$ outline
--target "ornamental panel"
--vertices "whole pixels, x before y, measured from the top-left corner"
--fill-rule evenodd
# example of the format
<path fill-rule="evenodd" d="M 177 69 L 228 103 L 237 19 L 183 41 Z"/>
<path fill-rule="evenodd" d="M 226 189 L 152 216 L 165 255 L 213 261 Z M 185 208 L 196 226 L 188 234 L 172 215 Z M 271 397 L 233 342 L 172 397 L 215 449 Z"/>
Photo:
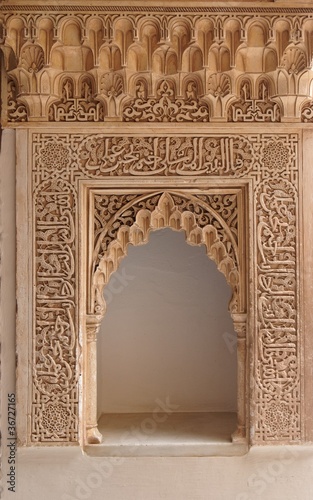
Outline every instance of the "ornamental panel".
<path fill-rule="evenodd" d="M 101 122 L 115 120 L 126 122 L 260 122 L 301 121 L 301 109 L 312 97 L 311 87 L 313 79 L 312 62 L 312 8 L 252 7 L 248 5 L 235 7 L 220 6 L 190 7 L 105 6 L 12 6 L 0 5 L 0 32 L 2 39 L 3 65 L 11 88 L 3 89 L 2 101 L 7 103 L 8 112 L 3 106 L 2 124 L 29 121 L 74 122 Z M 302 119 L 308 121 L 309 110 L 305 107 Z"/>
<path fill-rule="evenodd" d="M 77 207 L 80 182 L 86 182 L 96 190 L 92 204 L 93 222 L 87 231 L 93 244 L 89 254 L 86 313 L 97 317 L 97 324 L 105 310 L 103 288 L 125 254 L 127 244 L 138 244 L 146 241 L 148 232 L 158 224 L 185 230 L 187 240 L 195 244 L 207 244 L 208 257 L 213 258 L 232 286 L 233 296 L 230 306 L 231 313 L 247 313 L 247 307 L 255 307 L 256 318 L 250 325 L 249 342 L 253 349 L 255 371 L 248 374 L 254 385 L 252 401 L 255 405 L 251 418 L 252 442 L 296 442 L 301 439 L 300 384 L 300 344 L 298 324 L 298 165 L 298 134 L 202 134 L 178 136 L 108 135 L 101 133 L 36 133 L 32 133 L 33 166 L 34 262 L 36 290 L 34 298 L 36 309 L 33 343 L 34 355 L 32 438 L 34 442 L 77 442 L 79 354 L 84 347 L 78 341 L 78 268 L 84 264 L 78 259 Z M 252 241 L 246 249 L 243 237 L 245 216 L 234 192 L 228 192 L 219 184 L 222 179 L 236 184 L 236 180 L 253 183 L 250 213 L 256 236 L 255 254 Z M 187 188 L 168 189 L 168 181 L 205 177 L 212 192 L 191 194 Z M 142 178 L 145 183 L 154 178 L 163 178 L 164 188 L 144 194 L 139 187 Z M 246 274 L 250 265 L 254 270 L 252 300 L 247 304 L 247 291 L 241 268 L 244 264 Z M 110 179 L 110 187 L 115 178 L 117 183 L 110 195 L 97 191 Z M 131 193 L 119 193 L 122 179 L 127 187 L 132 186 Z M 87 328 L 93 329 L 87 316 Z M 165 205 L 169 211 L 165 222 Z"/>

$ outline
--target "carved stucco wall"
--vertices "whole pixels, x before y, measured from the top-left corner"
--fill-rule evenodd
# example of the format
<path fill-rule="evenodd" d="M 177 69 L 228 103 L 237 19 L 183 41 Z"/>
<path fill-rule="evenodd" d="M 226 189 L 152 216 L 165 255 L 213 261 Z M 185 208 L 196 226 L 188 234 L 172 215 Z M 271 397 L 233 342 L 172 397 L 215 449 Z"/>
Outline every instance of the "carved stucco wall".
<path fill-rule="evenodd" d="M 33 9 L 24 5 L 7 7 L 0 6 L 4 58 L 8 75 L 7 106 L 3 106 L 3 122 L 45 121 L 68 122 L 99 122 L 117 120 L 128 122 L 202 122 L 217 121 L 246 122 L 313 121 L 312 96 L 313 17 L 311 8 L 271 7 L 224 7 L 217 5 L 210 7 L 182 7 L 98 6 L 46 6 Z"/>
<path fill-rule="evenodd" d="M 43 418 L 50 407 L 47 434 L 39 433 L 43 439 L 70 440 L 69 427 L 63 427 L 60 434 L 54 429 L 51 410 L 78 417 L 77 379 L 75 360 L 76 339 L 75 312 L 77 305 L 75 270 L 78 265 L 75 248 L 75 224 L 77 217 L 78 182 L 82 179 L 105 179 L 108 173 L 100 171 L 103 163 L 110 172 L 109 178 L 112 186 L 112 174 L 126 175 L 122 189 L 117 184 L 109 196 L 91 183 L 96 194 L 90 198 L 91 214 L 95 214 L 94 224 L 89 227 L 89 246 L 94 241 L 89 265 L 91 285 L 87 313 L 100 315 L 104 312 L 103 287 L 125 253 L 127 244 L 145 242 L 149 229 L 166 226 L 185 229 L 187 240 L 197 244 L 206 243 L 208 255 L 215 260 L 234 289 L 231 312 L 246 313 L 246 281 L 250 259 L 257 276 L 252 278 L 254 298 L 249 306 L 257 305 L 255 324 L 251 318 L 249 328 L 256 371 L 251 376 L 256 382 L 253 394 L 259 418 L 254 439 L 300 439 L 299 363 L 294 364 L 299 347 L 297 335 L 297 245 L 296 241 L 297 213 L 297 154 L 298 138 L 296 134 L 228 136 L 212 135 L 201 137 L 129 137 L 125 138 L 107 137 L 102 134 L 83 135 L 75 134 L 36 133 L 32 135 L 33 155 L 33 173 L 36 229 L 37 309 L 37 356 L 34 361 L 38 374 L 35 378 L 35 400 L 38 404 L 43 395 L 42 406 L 34 404 L 34 440 L 44 422 Z M 161 191 L 150 186 L 148 194 L 141 194 L 138 177 L 143 170 L 143 179 L 147 182 L 144 165 L 159 160 L 160 152 L 170 158 L 170 153 L 167 147 L 154 147 L 158 158 L 143 156 L 142 151 L 156 143 L 176 145 L 171 150 L 175 169 L 173 179 L 175 183 L 187 174 L 189 179 L 203 176 L 213 187 L 213 194 L 204 194 L 203 186 L 198 194 L 181 187 L 173 191 L 167 187 L 173 165 L 163 162 L 162 168 L 150 169 L 149 179 L 161 176 L 167 183 Z M 238 210 L 236 191 L 229 187 L 244 178 L 246 187 L 251 180 L 249 208 L 256 232 L 256 249 L 247 239 L 248 222 L 245 213 L 242 192 Z M 62 385 L 46 360 L 53 356 L 58 370 L 71 376 L 62 376 Z M 94 151 L 106 152 L 87 173 L 86 164 L 92 163 Z M 52 355 L 56 336 L 60 342 L 60 359 Z M 157 209 L 162 200 L 166 208 L 161 209 L 158 223 Z M 64 169 L 63 163 L 69 156 L 71 169 Z M 200 157 L 199 144 L 204 165 L 193 160 Z M 183 169 L 182 177 L 177 176 L 180 164 Z M 61 392 L 63 397 L 61 406 L 57 398 Z M 221 178 L 229 181 L 223 188 Z M 242 287 L 239 294 L 240 271 Z M 132 194 L 127 194 L 127 183 Z M 216 164 L 220 175 L 216 177 Z"/>
<path fill-rule="evenodd" d="M 297 442 L 305 440 L 305 417 L 303 409 L 302 361 L 299 296 L 300 239 L 299 234 L 302 132 L 301 122 L 312 121 L 311 80 L 313 17 L 311 9 L 226 7 L 186 8 L 114 7 L 106 8 L 59 7 L 29 8 L 0 6 L 7 84 L 3 84 L 2 124 L 20 129 L 20 139 L 26 143 L 25 157 L 19 159 L 18 169 L 26 183 L 22 194 L 30 223 L 20 254 L 27 249 L 32 264 L 31 281 L 32 312 L 23 324 L 32 347 L 20 356 L 30 360 L 32 385 L 26 404 L 32 416 L 20 436 L 23 443 L 82 443 L 84 431 L 96 428 L 92 367 L 95 360 L 95 338 L 105 307 L 102 291 L 126 250 L 126 245 L 146 242 L 150 230 L 166 226 L 185 230 L 187 242 L 206 245 L 208 256 L 213 258 L 233 288 L 231 307 L 241 353 L 239 426 L 249 426 L 250 443 Z M 261 126 L 265 121 L 273 124 L 270 131 Z M 218 130 L 215 122 L 229 122 Z M 282 127 L 281 122 L 291 122 L 295 125 Z M 20 395 L 26 389 L 20 380 Z"/>

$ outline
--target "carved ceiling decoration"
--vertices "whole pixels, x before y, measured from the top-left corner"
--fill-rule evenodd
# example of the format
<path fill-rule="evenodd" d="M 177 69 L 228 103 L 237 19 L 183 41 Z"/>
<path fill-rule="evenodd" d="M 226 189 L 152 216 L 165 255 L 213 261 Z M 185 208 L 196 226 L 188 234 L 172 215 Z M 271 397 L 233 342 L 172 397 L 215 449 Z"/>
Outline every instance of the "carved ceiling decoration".
<path fill-rule="evenodd" d="M 101 122 L 114 119 L 122 121 L 195 122 L 220 121 L 258 122 L 301 121 L 301 107 L 312 96 L 313 14 L 311 9 L 302 9 L 210 7 L 206 8 L 152 7 L 89 7 L 43 6 L 38 9 L 25 6 L 10 6 L 9 11 L 2 5 L 0 9 L 4 62 L 9 82 L 4 100 L 9 104 L 3 107 L 2 122 L 35 121 Z"/>

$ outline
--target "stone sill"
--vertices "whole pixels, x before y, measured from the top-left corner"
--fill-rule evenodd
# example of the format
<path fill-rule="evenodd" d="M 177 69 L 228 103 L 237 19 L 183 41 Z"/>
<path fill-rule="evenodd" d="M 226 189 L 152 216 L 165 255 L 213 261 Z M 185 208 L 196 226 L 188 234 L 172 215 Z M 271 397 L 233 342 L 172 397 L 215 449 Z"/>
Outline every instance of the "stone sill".
<path fill-rule="evenodd" d="M 99 419 L 98 428 L 103 437 L 102 444 L 85 445 L 84 452 L 90 456 L 141 457 L 194 457 L 225 456 L 241 456 L 248 452 L 247 442 L 232 442 L 231 435 L 236 430 L 237 417 L 236 413 L 226 412 L 194 412 L 192 413 L 174 413 L 170 415 L 159 415 L 159 421 L 163 418 L 164 422 L 157 422 L 152 417 L 151 413 L 103 414 Z"/>

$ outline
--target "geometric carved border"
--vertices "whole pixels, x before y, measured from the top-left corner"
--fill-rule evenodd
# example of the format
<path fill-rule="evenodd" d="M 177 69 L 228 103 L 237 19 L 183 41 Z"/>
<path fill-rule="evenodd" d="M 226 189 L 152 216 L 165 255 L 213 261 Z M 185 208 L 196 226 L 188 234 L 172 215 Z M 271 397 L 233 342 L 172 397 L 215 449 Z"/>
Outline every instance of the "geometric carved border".
<path fill-rule="evenodd" d="M 78 234 L 77 209 L 79 180 L 102 181 L 113 177 L 133 179 L 138 187 L 140 177 L 207 178 L 211 187 L 218 178 L 251 180 L 253 188 L 253 214 L 256 236 L 257 260 L 254 264 L 255 324 L 248 333 L 253 350 L 254 371 L 250 375 L 253 382 L 255 407 L 251 424 L 251 443 L 278 442 L 283 441 L 296 442 L 301 439 L 300 388 L 300 344 L 298 324 L 299 309 L 298 298 L 299 288 L 297 271 L 298 265 L 298 134 L 202 134 L 167 137 L 161 135 L 148 136 L 112 136 L 101 133 L 32 133 L 33 164 L 34 240 L 35 326 L 33 340 L 33 365 L 32 442 L 78 442 L 79 401 L 78 384 L 80 347 L 78 341 L 78 302 L 77 291 L 78 261 L 77 256 Z"/>

